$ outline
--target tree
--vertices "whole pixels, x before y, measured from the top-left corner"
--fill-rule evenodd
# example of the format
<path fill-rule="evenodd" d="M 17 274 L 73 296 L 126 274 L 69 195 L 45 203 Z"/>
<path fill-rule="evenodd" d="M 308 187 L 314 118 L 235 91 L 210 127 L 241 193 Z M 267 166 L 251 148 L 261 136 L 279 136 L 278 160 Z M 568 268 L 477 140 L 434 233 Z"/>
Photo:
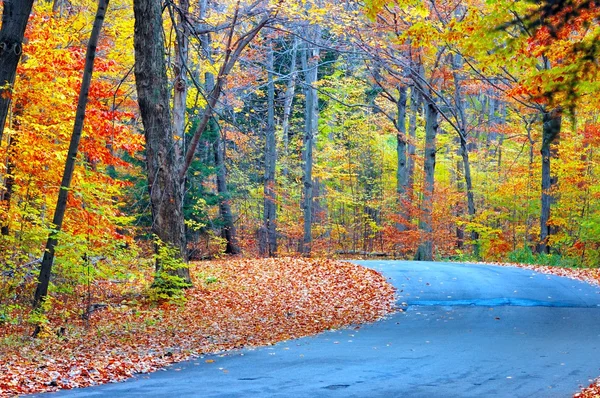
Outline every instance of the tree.
<path fill-rule="evenodd" d="M 431 99 L 427 99 L 425 107 L 426 128 L 424 163 L 424 181 L 423 196 L 421 208 L 422 214 L 419 223 L 419 228 L 425 235 L 424 239 L 419 246 L 415 255 L 415 260 L 426 261 L 433 261 L 433 238 L 431 235 L 433 231 L 432 225 L 433 201 L 434 185 L 435 181 L 434 177 L 435 173 L 436 157 L 437 148 L 436 147 L 436 139 L 439 125 L 438 116 L 438 107 Z"/>
<path fill-rule="evenodd" d="M 289 77 L 285 93 L 282 119 L 283 141 L 283 161 L 284 163 L 282 173 L 283 176 L 287 177 L 289 170 L 288 162 L 289 150 L 290 128 L 290 116 L 291 116 L 293 100 L 295 95 L 297 76 L 297 53 L 299 42 L 298 36 L 294 35 L 290 59 Z"/>
<path fill-rule="evenodd" d="M 237 239 L 233 213 L 231 207 L 231 197 L 227 186 L 226 151 L 227 142 L 220 127 L 216 116 L 213 116 L 208 125 L 208 129 L 216 134 L 214 144 L 215 162 L 219 212 L 222 224 L 221 231 L 221 237 L 226 240 L 225 254 L 238 254 L 240 250 Z M 211 33 L 207 32 L 201 35 L 200 40 L 203 51 L 210 64 L 214 66 L 214 62 Z M 215 74 L 208 70 L 205 74 L 205 81 L 204 88 L 206 93 L 211 93 L 215 86 Z M 208 4 L 207 0 L 200 1 L 200 19 L 205 18 L 208 10 Z"/>
<path fill-rule="evenodd" d="M 22 54 L 22 47 L 25 31 L 33 5 L 33 0 L 21 0 L 17 1 L 4 1 L 3 6 L 2 25 L 0 29 L 0 144 L 2 141 L 3 133 L 11 102 L 13 85 L 18 64 Z"/>
<path fill-rule="evenodd" d="M 176 11 L 171 4 L 169 10 L 171 14 L 171 19 L 175 27 L 176 38 L 175 39 L 175 53 L 173 87 L 173 132 L 176 138 L 175 143 L 177 146 L 175 153 L 177 157 L 181 157 L 184 148 L 188 87 L 187 76 L 190 27 L 191 22 L 189 12 L 190 5 L 188 0 L 180 0 Z"/>
<path fill-rule="evenodd" d="M 265 6 L 261 9 L 258 2 L 245 12 L 249 15 L 263 15 L 256 24 L 243 33 L 236 32 L 236 28 L 243 26 L 240 1 L 236 3 L 232 19 L 228 23 L 225 40 L 225 48 L 220 67 L 211 90 L 205 96 L 207 103 L 198 120 L 181 163 L 179 163 L 172 128 L 165 56 L 165 47 L 160 2 L 149 0 L 135 0 L 134 4 L 135 22 L 135 34 L 134 39 L 136 60 L 135 65 L 136 85 L 146 141 L 146 158 L 148 178 L 148 185 L 152 210 L 152 231 L 162 243 L 175 249 L 182 263 L 173 273 L 186 284 L 190 283 L 189 269 L 185 264 L 187 257 L 183 208 L 183 196 L 185 179 L 193 160 L 201 137 L 208 125 L 224 88 L 226 79 L 244 50 L 260 31 L 277 13 L 278 9 Z M 157 272 L 161 270 L 160 262 L 157 262 Z M 208 33 L 196 31 L 196 34 Z"/>
<path fill-rule="evenodd" d="M 108 7 L 109 0 L 99 0 L 96 14 L 86 53 L 86 58 L 73 131 L 71 138 L 66 162 L 53 220 L 54 229 L 49 235 L 41 265 L 33 303 L 34 308 L 38 308 L 47 295 L 56 245 L 58 241 L 57 233 L 61 231 L 67 205 L 67 200 L 76 162 L 84 123 L 89 92 L 93 72 L 97 46 L 105 14 Z M 34 333 L 35 336 L 39 331 L 39 326 Z"/>
<path fill-rule="evenodd" d="M 560 71 L 563 60 L 557 57 L 564 56 L 565 52 L 552 48 L 556 43 L 548 43 L 548 34 L 543 26 L 548 21 L 533 26 L 527 23 L 528 15 L 539 12 L 541 16 L 547 15 L 543 8 L 524 1 L 514 3 L 510 9 L 498 5 L 493 6 L 488 17 L 481 20 L 478 29 L 485 29 L 482 24 L 494 23 L 500 28 L 488 34 L 472 38 L 479 55 L 461 56 L 477 74 L 485 79 L 494 88 L 505 93 L 507 99 L 539 113 L 542 123 L 541 170 L 540 215 L 540 230 L 537 251 L 550 254 L 551 237 L 556 231 L 551 222 L 551 207 L 555 201 L 553 191 L 557 183 L 557 178 L 551 174 L 551 159 L 556 156 L 556 151 L 550 148 L 558 143 L 562 120 L 562 106 L 551 98 L 554 94 L 550 95 L 548 90 L 554 90 L 554 80 L 564 80 L 564 77 L 556 78 L 556 63 Z M 503 47 L 491 48 L 493 42 L 499 38 L 507 41 Z M 486 76 L 479 68 L 485 68 L 496 73 L 494 77 Z M 508 58 L 517 61 L 509 64 L 502 63 Z M 530 56 L 526 59 L 521 55 L 525 52 Z M 565 44 L 558 43 L 559 48 Z"/>
<path fill-rule="evenodd" d="M 182 262 L 187 261 L 187 255 L 183 209 L 183 187 L 180 163 L 176 151 L 177 146 L 173 135 L 170 104 L 170 95 L 167 85 L 167 79 L 161 2 L 152 0 L 135 0 L 134 4 L 135 24 L 134 42 L 135 54 L 135 72 L 139 106 L 143 124 L 146 147 L 146 160 L 148 184 L 152 214 L 151 232 L 157 237 L 159 245 L 165 245 L 175 252 Z M 173 270 L 168 271 L 181 279 L 181 283 L 191 284 L 189 269 L 185 266 L 180 266 Z M 155 268 L 160 272 L 162 267 L 158 260 Z"/>
<path fill-rule="evenodd" d="M 276 220 L 277 216 L 276 209 L 275 177 L 277 153 L 276 148 L 275 125 L 275 87 L 273 78 L 274 62 L 273 40 L 268 40 L 267 61 L 267 122 L 265 133 L 265 145 L 264 200 L 263 229 L 264 231 L 262 241 L 258 244 L 262 247 L 261 254 L 271 257 L 275 256 L 277 252 L 277 243 Z"/>
<path fill-rule="evenodd" d="M 594 79 L 599 69 L 597 59 L 600 52 L 600 29 L 598 29 L 598 20 L 600 16 L 600 10 L 596 1 L 590 0 L 555 0 L 533 1 L 529 0 L 534 7 L 523 14 L 515 14 L 514 18 L 500 25 L 501 30 L 513 27 L 519 27 L 522 31 L 522 35 L 530 36 L 532 32 L 544 34 L 546 44 L 558 43 L 570 36 L 574 38 L 568 42 L 563 50 L 564 58 L 570 59 L 569 67 L 561 71 L 561 79 L 547 81 L 539 94 L 555 106 L 560 105 L 572 113 L 586 91 L 585 86 Z"/>
<path fill-rule="evenodd" d="M 318 122 L 319 108 L 317 90 L 315 86 L 317 80 L 320 48 L 317 44 L 321 36 L 321 27 L 317 25 L 313 25 L 308 28 L 309 35 L 305 47 L 302 59 L 302 66 L 304 70 L 305 98 L 305 118 L 304 137 L 303 160 L 304 164 L 303 171 L 303 208 L 304 220 L 303 239 L 301 252 L 305 255 L 309 255 L 311 251 L 312 233 L 313 197 L 313 153 L 316 135 L 318 131 Z"/>
<path fill-rule="evenodd" d="M 551 147 L 556 144 L 559 138 L 561 127 L 562 117 L 560 108 L 548 111 L 544 109 L 542 121 L 543 125 L 542 130 L 542 146 L 540 151 L 542 158 L 541 197 L 540 230 L 540 235 L 539 252 L 544 253 L 550 253 L 550 245 L 549 240 L 550 236 L 554 234 L 556 229 L 550 224 L 550 218 L 551 206 L 555 200 L 552 188 L 556 185 L 557 181 L 556 177 L 553 177 L 551 173 L 551 158 L 556 156 L 555 150 Z"/>

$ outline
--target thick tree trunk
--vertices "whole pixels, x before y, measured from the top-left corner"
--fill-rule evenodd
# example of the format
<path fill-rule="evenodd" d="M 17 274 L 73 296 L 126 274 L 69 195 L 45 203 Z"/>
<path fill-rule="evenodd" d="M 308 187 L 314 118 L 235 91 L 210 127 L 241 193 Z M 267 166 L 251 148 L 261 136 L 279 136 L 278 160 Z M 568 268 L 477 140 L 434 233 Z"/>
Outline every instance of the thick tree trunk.
<path fill-rule="evenodd" d="M 317 80 L 318 66 L 318 60 L 320 51 L 319 47 L 314 44 L 320 39 L 320 28 L 314 25 L 310 34 L 311 43 L 307 43 L 302 60 L 303 66 L 305 73 L 305 118 L 304 147 L 303 158 L 304 162 L 303 173 L 303 208 L 304 222 L 303 239 L 301 251 L 304 255 L 309 255 L 311 251 L 312 235 L 313 179 L 312 181 L 313 159 L 313 151 L 315 143 L 315 137 L 318 131 L 318 99 L 316 87 L 314 86 Z"/>
<path fill-rule="evenodd" d="M 25 31 L 32 8 L 33 4 L 33 0 L 16 0 L 12 1 L 4 1 L 3 7 L 2 24 L 0 31 L 0 144 L 1 144 L 5 125 L 9 111 L 17 66 L 22 53 L 22 44 Z"/>
<path fill-rule="evenodd" d="M 268 50 L 267 57 L 268 82 L 267 89 L 267 123 L 265 135 L 265 160 L 264 183 L 264 207 L 263 220 L 267 241 L 265 246 L 266 250 L 263 254 L 272 257 L 276 255 L 277 251 L 276 220 L 276 203 L 275 182 L 276 160 L 277 156 L 275 134 L 275 121 L 274 112 L 275 90 L 273 78 L 273 70 L 274 66 L 272 41 Z"/>
<path fill-rule="evenodd" d="M 561 108 L 543 112 L 543 135 L 541 152 L 542 158 L 541 204 L 540 225 L 540 232 L 539 253 L 550 253 L 551 247 L 549 243 L 549 238 L 556 231 L 549 223 L 551 215 L 551 206 L 554 200 L 552 189 L 557 182 L 557 178 L 551 175 L 551 159 L 554 155 L 553 145 L 559 138 L 562 120 L 561 113 Z"/>
<path fill-rule="evenodd" d="M 436 138 L 439 125 L 438 122 L 438 112 L 436 104 L 428 100 L 426 104 L 426 127 L 424 169 L 423 197 L 421 210 L 422 214 L 419 224 L 420 229 L 424 236 L 422 241 L 415 255 L 415 260 L 425 261 L 429 261 L 433 260 L 432 220 L 434 185 L 434 178 L 436 159 Z"/>
<path fill-rule="evenodd" d="M 49 235 L 40 269 L 33 305 L 35 309 L 41 305 L 47 294 L 56 245 L 58 242 L 57 233 L 61 231 L 67 204 L 68 194 L 75 166 L 80 139 L 82 133 L 89 90 L 90 88 L 97 45 L 101 29 L 108 5 L 109 0 L 100 0 L 87 49 L 81 88 L 78 100 L 73 131 L 71 138 L 55 211 L 53 219 L 54 230 Z"/>
<path fill-rule="evenodd" d="M 184 220 L 182 208 L 183 198 L 183 186 L 177 159 L 170 115 L 170 97 L 167 82 L 163 35 L 161 2 L 153 0 L 134 0 L 135 25 L 134 40 L 136 85 L 146 144 L 146 160 L 152 216 L 152 233 L 164 244 L 175 249 L 183 262 L 187 260 Z M 188 267 L 182 267 L 170 272 L 182 278 L 185 283 L 191 283 Z M 157 271 L 161 271 L 161 263 L 157 261 Z"/>
<path fill-rule="evenodd" d="M 406 123 L 407 87 L 401 84 L 398 88 L 399 94 L 397 102 L 396 136 L 397 140 L 397 185 L 396 190 L 398 198 L 398 203 L 399 209 L 398 211 L 399 221 L 396 227 L 399 231 L 406 231 L 409 219 L 409 213 L 407 207 L 407 203 L 409 199 L 407 196 L 409 181 L 409 177 L 407 149 L 409 139 L 407 138 Z"/>

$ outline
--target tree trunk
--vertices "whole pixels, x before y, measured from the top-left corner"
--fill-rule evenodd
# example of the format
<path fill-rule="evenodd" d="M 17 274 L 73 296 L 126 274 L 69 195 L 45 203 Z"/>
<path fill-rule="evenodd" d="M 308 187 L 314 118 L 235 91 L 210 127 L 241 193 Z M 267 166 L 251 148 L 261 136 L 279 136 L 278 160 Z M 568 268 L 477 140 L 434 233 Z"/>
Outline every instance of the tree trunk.
<path fill-rule="evenodd" d="M 424 171 L 423 197 L 421 210 L 422 214 L 419 224 L 420 229 L 424 235 L 424 237 L 415 255 L 415 260 L 424 261 L 429 261 L 433 260 L 432 221 L 434 185 L 434 178 L 436 158 L 436 139 L 438 128 L 438 112 L 436 104 L 428 100 L 426 104 L 426 126 Z"/>
<path fill-rule="evenodd" d="M 462 160 L 466 190 L 467 202 L 467 209 L 470 221 L 475 217 L 476 212 L 474 200 L 471 171 L 468 147 L 466 138 L 466 134 L 463 130 L 460 135 L 460 152 Z M 471 231 L 470 236 L 474 256 L 479 256 L 479 247 L 478 243 L 479 235 L 476 231 Z"/>
<path fill-rule="evenodd" d="M 557 178 L 551 174 L 551 159 L 555 154 L 554 144 L 559 138 L 562 120 L 561 113 L 562 109 L 555 109 L 550 111 L 544 111 L 543 116 L 543 135 L 541 152 L 542 158 L 541 204 L 540 227 L 540 235 L 539 252 L 549 254 L 551 249 L 549 242 L 550 236 L 555 233 L 555 229 L 549 223 L 551 215 L 551 206 L 554 200 L 552 189 L 557 182 Z"/>
<path fill-rule="evenodd" d="M 458 192 L 463 192 L 465 188 L 464 177 L 463 178 L 464 168 L 464 163 L 462 157 L 456 161 L 456 187 Z M 461 250 L 464 248 L 465 232 L 464 226 L 460 223 L 457 223 L 456 230 L 457 248 Z M 464 217 L 464 207 L 460 205 L 456 205 L 454 215 L 458 218 Z"/>
<path fill-rule="evenodd" d="M 10 232 L 10 219 L 11 201 L 15 185 L 15 179 L 14 175 L 16 162 L 18 158 L 18 149 L 17 147 L 18 137 L 16 132 L 20 130 L 20 122 L 19 118 L 23 113 L 23 105 L 21 102 L 17 102 L 13 108 L 11 119 L 9 122 L 12 126 L 13 133 L 8 137 L 5 178 L 4 179 L 4 191 L 2 185 L 2 181 L 0 178 L 0 206 L 4 207 L 5 220 L 0 219 L 0 235 L 8 236 Z"/>
<path fill-rule="evenodd" d="M 63 0 L 46 0 L 46 3 L 52 3 L 52 12 L 56 14 L 57 13 L 61 10 L 61 7 L 63 3 Z"/>
<path fill-rule="evenodd" d="M 53 219 L 54 230 L 49 235 L 40 269 L 33 305 L 35 309 L 41 305 L 47 294 L 55 251 L 55 247 L 58 241 L 57 233 L 61 231 L 67 204 L 68 194 L 74 170 L 85 117 L 86 106 L 88 101 L 88 94 L 90 88 L 97 45 L 101 29 L 109 2 L 109 0 L 100 0 L 98 6 L 94 23 L 87 49 L 81 88 L 80 90 L 73 131 L 71 138 L 55 211 Z"/>
<path fill-rule="evenodd" d="M 227 185 L 226 150 L 226 137 L 222 137 L 216 117 L 211 117 L 208 126 L 209 130 L 214 131 L 216 136 L 214 145 L 217 191 L 219 198 L 219 213 L 222 223 L 221 236 L 226 242 L 225 253 L 234 255 L 240 253 L 240 249 L 238 244 L 233 214 L 230 203 L 230 196 Z M 201 35 L 201 43 L 204 53 L 210 62 L 213 63 L 212 53 L 211 38 L 210 33 Z M 214 74 L 210 72 L 205 72 L 205 92 L 212 93 L 215 87 L 215 78 Z M 208 5 L 206 0 L 202 0 L 200 6 L 200 19 L 205 17 Z M 210 112 L 210 109 L 205 109 L 205 112 Z"/>
<path fill-rule="evenodd" d="M 415 158 L 416 150 L 416 145 L 415 147 L 416 137 L 417 115 L 420 111 L 420 96 L 415 87 L 411 87 L 410 112 L 409 117 L 408 136 L 409 136 L 407 152 L 408 152 L 407 163 L 407 173 L 408 177 L 407 192 L 411 203 L 413 199 L 414 183 Z"/>
<path fill-rule="evenodd" d="M 475 216 L 476 212 L 474 200 L 468 143 L 467 118 L 466 120 L 464 97 L 462 89 L 462 77 L 460 73 L 462 66 L 462 58 L 458 55 L 454 55 L 452 59 L 453 67 L 454 89 L 454 97 L 457 117 L 456 118 L 460 143 L 460 154 L 462 159 L 466 191 L 467 209 L 469 217 L 469 221 L 472 221 Z M 474 255 L 479 256 L 479 249 L 478 242 L 479 236 L 476 231 L 471 231 L 470 237 Z"/>
<path fill-rule="evenodd" d="M 303 241 L 301 252 L 305 255 L 309 255 L 311 251 L 312 235 L 312 227 L 313 187 L 312 175 L 313 163 L 313 151 L 315 143 L 315 137 L 318 131 L 318 97 L 315 85 L 317 78 L 318 69 L 319 47 L 314 44 L 320 39 L 320 27 L 313 26 L 309 35 L 311 44 L 307 42 L 302 61 L 305 74 L 305 118 L 304 147 L 303 158 L 304 162 L 303 175 L 303 210 L 304 220 Z"/>
<path fill-rule="evenodd" d="M 17 0 L 15 1 L 4 1 L 3 7 L 2 24 L 0 31 L 0 139 L 0 145 L 2 141 L 4 128 L 9 111 L 17 66 L 21 56 L 24 35 L 33 4 L 33 0 Z"/>
<path fill-rule="evenodd" d="M 227 186 L 227 171 L 225 162 L 226 156 L 226 142 L 221 135 L 221 132 L 217 125 L 216 118 L 211 118 L 210 127 L 216 131 L 215 147 L 215 155 L 217 190 L 219 197 L 219 212 L 223 225 L 221 231 L 221 237 L 225 239 L 226 243 L 225 253 L 234 255 L 241 253 L 237 241 L 236 231 L 233 214 L 230 203 L 231 198 Z"/>
<path fill-rule="evenodd" d="M 177 139 L 175 140 L 177 161 L 181 163 L 180 159 L 183 153 L 185 140 L 185 120 L 187 104 L 187 71 L 189 36 L 189 32 L 187 19 L 189 12 L 189 0 L 179 0 L 179 6 L 177 10 L 177 15 L 172 18 L 175 25 L 176 36 L 175 51 L 173 94 L 173 132 Z"/>
<path fill-rule="evenodd" d="M 267 92 L 267 125 L 265 135 L 265 161 L 264 184 L 264 209 L 263 218 L 267 241 L 266 248 L 266 252 L 261 254 L 271 257 L 275 256 L 277 251 L 276 220 L 275 174 L 277 153 L 276 149 L 275 130 L 274 105 L 275 90 L 273 78 L 273 70 L 274 66 L 272 40 L 268 49 L 267 58 L 268 79 Z"/>
<path fill-rule="evenodd" d="M 5 181 L 4 191 L 0 185 L 0 205 L 4 208 L 3 211 L 7 219 L 0 219 L 0 235 L 7 236 L 9 235 L 10 227 L 10 218 L 11 200 L 15 183 L 14 174 L 15 162 L 17 154 L 16 144 L 17 140 L 14 134 L 9 135 L 8 142 Z"/>
<path fill-rule="evenodd" d="M 164 244 L 174 249 L 184 263 L 187 259 L 183 207 L 183 186 L 176 154 L 173 149 L 176 145 L 173 134 L 170 113 L 170 99 L 165 61 L 161 2 L 153 0 L 134 0 L 135 23 L 134 40 L 136 85 L 146 144 L 146 160 L 149 190 L 152 214 L 152 233 Z M 188 267 L 182 267 L 168 272 L 180 277 L 187 284 L 191 283 Z M 161 269 L 161 262 L 157 261 L 157 276 Z"/>
<path fill-rule="evenodd" d="M 286 89 L 284 103 L 282 120 L 283 138 L 283 148 L 284 152 L 283 157 L 283 167 L 282 172 L 283 176 L 287 176 L 289 172 L 288 168 L 289 150 L 289 123 L 295 91 L 297 75 L 297 59 L 298 37 L 294 35 L 294 40 L 292 50 L 290 64 L 290 70 L 288 84 Z"/>
<path fill-rule="evenodd" d="M 407 88 L 403 84 L 398 87 L 399 96 L 397 102 L 397 117 L 396 121 L 397 139 L 397 185 L 396 189 L 398 198 L 398 204 L 399 208 L 398 215 L 400 219 L 397 224 L 398 231 L 406 231 L 409 220 L 409 215 L 407 207 L 408 199 L 407 194 L 409 182 L 407 149 L 408 141 L 406 131 L 406 118 Z"/>

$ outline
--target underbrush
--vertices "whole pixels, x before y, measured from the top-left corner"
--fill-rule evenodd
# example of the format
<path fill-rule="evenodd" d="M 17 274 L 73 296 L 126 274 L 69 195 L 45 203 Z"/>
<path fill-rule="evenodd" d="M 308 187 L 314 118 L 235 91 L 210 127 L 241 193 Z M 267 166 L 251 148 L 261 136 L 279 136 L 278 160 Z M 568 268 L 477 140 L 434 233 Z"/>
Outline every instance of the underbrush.
<path fill-rule="evenodd" d="M 509 262 L 514 263 L 548 266 L 553 266 L 569 268 L 581 268 L 583 267 L 581 263 L 578 259 L 570 257 L 562 256 L 558 254 L 533 253 L 529 247 L 518 249 L 509 253 L 507 257 Z"/>

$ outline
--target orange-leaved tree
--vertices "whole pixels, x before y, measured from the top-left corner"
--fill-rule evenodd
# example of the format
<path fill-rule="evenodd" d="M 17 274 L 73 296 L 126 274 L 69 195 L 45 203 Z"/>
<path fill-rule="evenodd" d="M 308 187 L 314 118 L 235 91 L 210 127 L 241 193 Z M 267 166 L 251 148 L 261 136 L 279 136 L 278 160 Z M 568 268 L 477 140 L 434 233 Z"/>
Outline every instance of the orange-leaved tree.
<path fill-rule="evenodd" d="M 7 126 L 8 146 L 3 150 L 11 183 L 11 195 L 3 204 L 0 213 L 3 225 L 3 234 L 0 239 L 3 263 L 18 273 L 28 274 L 32 268 L 22 266 L 27 263 L 31 266 L 42 253 L 44 239 L 54 228 L 49 219 L 53 211 L 67 154 L 68 140 L 73 127 L 77 97 L 81 88 L 81 73 L 85 60 L 85 44 L 89 36 L 88 8 L 79 5 L 81 13 L 58 17 L 49 10 L 51 5 L 41 4 L 36 7 L 26 34 L 25 57 L 17 72 L 17 88 L 13 95 L 13 106 Z M 114 31 L 111 26 L 99 40 L 95 77 L 90 86 L 91 95 L 82 134 L 80 150 L 74 169 L 72 187 L 68 191 L 65 218 L 57 249 L 59 266 L 55 271 L 70 281 L 79 282 L 85 278 L 81 268 L 86 262 L 86 258 L 111 257 L 131 238 L 124 237 L 122 228 L 129 222 L 120 209 L 124 182 L 114 179 L 117 172 L 137 172 L 120 158 L 124 152 L 134 153 L 141 148 L 141 138 L 131 127 L 133 103 L 126 95 L 127 84 L 119 84 L 128 70 L 127 66 L 107 59 L 107 55 L 115 51 L 113 45 L 121 40 L 112 35 Z M 96 267 L 92 267 L 94 271 L 102 271 Z"/>

